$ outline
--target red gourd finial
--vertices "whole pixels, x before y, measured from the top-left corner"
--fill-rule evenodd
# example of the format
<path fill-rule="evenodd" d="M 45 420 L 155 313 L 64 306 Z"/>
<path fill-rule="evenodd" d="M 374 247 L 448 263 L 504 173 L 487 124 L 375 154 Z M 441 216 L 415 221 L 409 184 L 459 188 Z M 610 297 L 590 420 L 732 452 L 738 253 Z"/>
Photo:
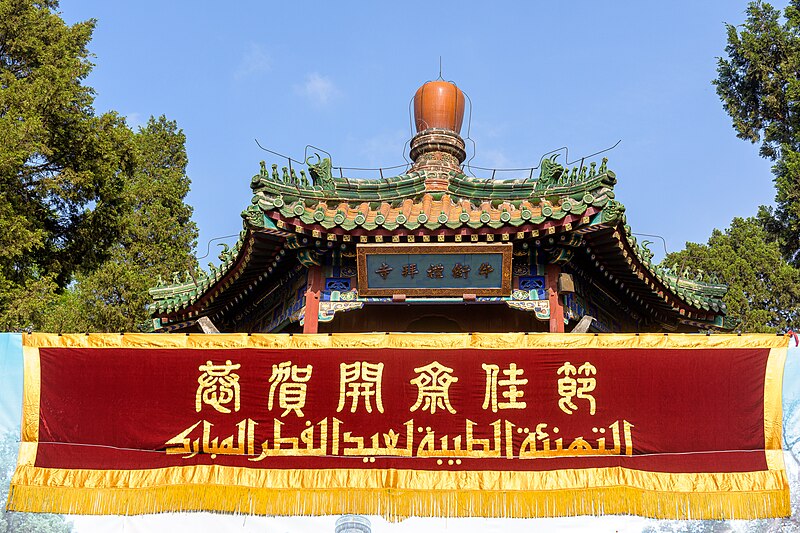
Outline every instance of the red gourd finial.
<path fill-rule="evenodd" d="M 442 80 L 426 82 L 417 91 L 414 97 L 414 116 L 417 133 L 433 128 L 449 130 L 459 134 L 462 126 L 465 106 L 465 100 L 463 92 L 453 83 Z"/>

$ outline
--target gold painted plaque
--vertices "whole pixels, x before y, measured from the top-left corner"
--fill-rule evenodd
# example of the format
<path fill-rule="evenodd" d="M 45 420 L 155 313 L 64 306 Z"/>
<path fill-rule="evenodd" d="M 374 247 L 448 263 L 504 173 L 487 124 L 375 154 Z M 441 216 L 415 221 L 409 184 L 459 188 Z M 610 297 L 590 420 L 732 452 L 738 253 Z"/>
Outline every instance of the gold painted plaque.
<path fill-rule="evenodd" d="M 511 291 L 512 244 L 397 244 L 366 244 L 357 246 L 358 282 L 358 293 L 363 296 L 391 296 L 397 294 L 420 297 L 462 296 L 469 293 L 478 296 L 509 296 Z"/>

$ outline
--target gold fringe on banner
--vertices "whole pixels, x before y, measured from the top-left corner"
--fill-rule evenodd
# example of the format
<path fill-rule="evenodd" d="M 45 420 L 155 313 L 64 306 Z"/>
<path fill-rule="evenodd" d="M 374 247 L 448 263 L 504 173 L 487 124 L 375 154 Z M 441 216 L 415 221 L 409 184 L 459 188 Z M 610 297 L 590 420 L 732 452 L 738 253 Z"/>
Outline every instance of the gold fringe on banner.
<path fill-rule="evenodd" d="M 407 517 L 455 517 L 534 518 L 594 515 L 629 514 L 661 519 L 753 519 L 791 515 L 788 490 L 750 491 L 738 493 L 679 493 L 650 491 L 629 487 L 597 487 L 589 489 L 512 492 L 459 491 L 453 490 L 425 491 L 385 489 L 381 491 L 357 489 L 339 490 L 309 488 L 286 490 L 229 486 L 183 485 L 142 488 L 96 488 L 44 487 L 11 485 L 8 510 L 76 514 L 99 514 L 126 515 L 189 511 L 208 511 L 283 516 L 308 516 L 353 513 L 384 516 L 387 520 L 401 520 Z"/>
<path fill-rule="evenodd" d="M 751 519 L 791 515 L 788 486 L 784 471 L 674 474 L 636 471 L 621 467 L 537 472 L 441 472 L 398 470 L 261 470 L 232 467 L 204 466 L 125 471 L 64 470 L 20 466 L 12 481 L 8 504 L 9 510 L 77 514 L 116 514 L 123 515 L 202 510 L 263 515 L 317 515 L 351 513 L 381 515 L 393 521 L 410 516 L 435 517 L 494 517 L 527 518 L 585 515 L 631 514 L 664 519 Z"/>

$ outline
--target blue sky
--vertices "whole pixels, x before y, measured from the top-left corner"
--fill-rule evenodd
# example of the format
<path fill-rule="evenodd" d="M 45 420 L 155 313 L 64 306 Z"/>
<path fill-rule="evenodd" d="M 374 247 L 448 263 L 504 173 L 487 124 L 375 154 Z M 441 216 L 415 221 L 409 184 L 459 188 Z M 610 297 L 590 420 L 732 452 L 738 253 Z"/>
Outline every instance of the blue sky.
<path fill-rule="evenodd" d="M 208 239 L 240 232 L 240 213 L 250 202 L 249 182 L 262 159 L 283 165 L 281 159 L 261 151 L 254 142 L 300 160 L 309 143 L 332 153 L 335 167 L 389 167 L 403 163 L 404 144 L 411 138 L 408 104 L 419 84 L 437 77 L 441 55 L 445 79 L 456 81 L 473 102 L 470 136 L 476 144 L 475 165 L 486 167 L 534 167 L 544 153 L 567 145 L 572 160 L 622 142 L 607 155 L 618 178 L 617 198 L 624 203 L 634 232 L 662 235 L 670 252 L 681 249 L 685 241 L 705 242 L 713 228 L 726 228 L 733 216 L 748 216 L 775 197 L 768 162 L 759 158 L 756 147 L 737 139 L 711 83 L 726 41 L 724 23 L 741 24 L 747 2 L 726 0 L 695 2 L 417 2 L 232 2 L 228 4 L 174 1 L 103 2 L 87 0 L 60 4 L 66 21 L 98 19 L 91 47 L 96 67 L 87 83 L 97 89 L 96 110 L 118 110 L 135 126 L 160 113 L 176 121 L 186 134 L 192 190 L 187 199 L 200 229 L 198 255 L 204 255 Z M 659 240 L 653 247 L 658 260 L 664 253 Z M 351 173 L 355 177 L 378 176 L 374 173 Z"/>

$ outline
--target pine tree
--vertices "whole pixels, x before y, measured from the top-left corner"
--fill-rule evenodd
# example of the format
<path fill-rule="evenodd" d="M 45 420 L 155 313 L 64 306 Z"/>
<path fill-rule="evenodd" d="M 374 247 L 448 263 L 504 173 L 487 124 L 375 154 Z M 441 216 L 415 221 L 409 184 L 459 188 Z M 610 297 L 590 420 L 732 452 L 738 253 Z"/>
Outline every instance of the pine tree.
<path fill-rule="evenodd" d="M 182 201 L 189 190 L 189 180 L 185 173 L 187 162 L 184 136 L 175 123 L 162 116 L 157 119 L 153 118 L 134 137 L 136 154 L 133 173 L 125 182 L 119 227 L 119 237 L 109 250 L 108 259 L 91 272 L 78 275 L 74 284 L 49 311 L 42 326 L 44 330 L 61 332 L 102 331 L 138 331 L 148 320 L 146 305 L 149 301 L 148 288 L 154 286 L 158 278 L 171 279 L 175 272 L 194 271 L 196 263 L 192 255 L 198 230 L 191 220 L 192 209 Z"/>
<path fill-rule="evenodd" d="M 741 29 L 728 24 L 727 57 L 718 59 L 718 77 L 714 82 L 725 109 L 731 117 L 737 136 L 753 143 L 760 143 L 760 154 L 775 162 L 772 170 L 776 189 L 776 208 L 762 207 L 758 217 L 773 238 L 779 242 L 784 258 L 800 267 L 800 0 L 791 0 L 783 13 L 764 2 L 751 2 L 748 7 L 746 20 Z"/>
<path fill-rule="evenodd" d="M 133 134 L 115 112 L 96 115 L 93 108 L 94 91 L 82 83 L 92 68 L 87 47 L 94 27 L 94 20 L 67 26 L 56 12 L 57 1 L 0 0 L 0 251 L 0 331 L 33 327 L 42 320 L 46 308 L 71 281 L 74 274 L 91 270 L 107 258 L 109 248 L 118 236 L 121 195 L 124 184 L 123 176 L 132 170 Z"/>
<path fill-rule="evenodd" d="M 800 322 L 800 270 L 789 264 L 782 258 L 778 244 L 770 239 L 766 232 L 755 218 L 735 218 L 725 231 L 714 230 L 707 244 L 687 243 L 685 250 L 669 254 L 663 262 L 680 272 L 685 269 L 715 273 L 729 288 L 724 300 L 728 308 L 728 316 L 738 322 L 738 330 L 744 332 L 783 332 Z"/>

